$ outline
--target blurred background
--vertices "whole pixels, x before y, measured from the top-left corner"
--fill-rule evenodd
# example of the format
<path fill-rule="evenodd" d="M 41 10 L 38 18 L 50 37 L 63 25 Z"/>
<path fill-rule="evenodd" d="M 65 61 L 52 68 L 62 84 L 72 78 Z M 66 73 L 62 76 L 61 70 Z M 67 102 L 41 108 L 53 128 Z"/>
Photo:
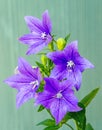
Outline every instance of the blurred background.
<path fill-rule="evenodd" d="M 88 107 L 87 110 L 87 121 L 90 122 L 95 130 L 101 130 L 102 128 L 102 88 L 101 90 L 102 84 L 102 0 L 28 0 L 0 0 L 0 130 L 42 130 L 44 126 L 37 126 L 35 125 L 44 119 L 50 118 L 46 111 L 39 113 L 37 111 L 37 107 L 34 107 L 34 101 L 32 100 L 26 103 L 18 109 L 16 107 L 16 90 L 3 83 L 3 80 L 12 75 L 13 75 L 16 65 L 17 67 L 18 57 L 23 57 L 27 60 L 33 65 L 35 65 L 35 61 L 40 59 L 33 55 L 29 56 L 25 55 L 27 48 L 27 46 L 19 43 L 18 40 L 19 37 L 29 32 L 24 20 L 24 16 L 29 15 L 35 16 L 41 19 L 41 14 L 48 8 L 53 25 L 53 34 L 58 34 L 56 38 L 61 37 L 65 37 L 69 33 L 71 33 L 70 41 L 78 39 L 79 43 L 79 50 L 80 54 L 90 60 L 96 67 L 92 70 L 88 70 L 83 73 L 83 80 L 82 85 L 80 91 L 76 94 L 80 101 L 88 92 L 97 87 L 100 87 L 100 90 L 96 97 Z M 60 130 L 68 130 L 67 126 L 63 126 Z"/>

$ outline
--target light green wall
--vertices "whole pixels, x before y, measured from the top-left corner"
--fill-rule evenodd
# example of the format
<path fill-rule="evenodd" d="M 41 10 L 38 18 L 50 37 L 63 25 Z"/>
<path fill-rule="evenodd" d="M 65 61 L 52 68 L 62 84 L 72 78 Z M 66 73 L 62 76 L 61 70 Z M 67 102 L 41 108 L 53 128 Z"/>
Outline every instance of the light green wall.
<path fill-rule="evenodd" d="M 80 53 L 91 61 L 95 66 L 95 70 L 87 70 L 83 75 L 83 81 L 82 86 L 80 90 L 77 94 L 78 98 L 80 99 L 90 91 L 96 87 L 102 86 L 102 68 L 101 70 L 102 64 L 102 0 L 0 0 L 0 130 L 42 130 L 43 127 L 36 127 L 37 123 L 48 117 L 46 111 L 41 113 L 37 113 L 37 108 L 33 106 L 33 100 L 23 105 L 20 109 L 16 110 L 15 103 L 16 91 L 3 83 L 2 81 L 6 78 L 13 74 L 13 71 L 17 64 L 18 57 L 25 57 L 32 65 L 35 61 L 35 56 L 25 56 L 26 49 L 28 48 L 24 45 L 18 43 L 17 38 L 23 34 L 28 32 L 24 19 L 23 19 L 25 15 L 33 15 L 39 17 L 41 17 L 42 12 L 48 8 L 52 21 L 53 25 L 53 33 L 58 35 L 58 37 L 64 36 L 68 33 L 71 33 L 71 40 L 79 40 L 79 49 Z M 93 126 L 97 130 L 102 130 L 102 91 L 100 88 L 100 91 L 96 97 L 90 105 L 87 110 L 87 116 L 88 120 Z M 61 130 L 68 130 L 64 126 Z"/>

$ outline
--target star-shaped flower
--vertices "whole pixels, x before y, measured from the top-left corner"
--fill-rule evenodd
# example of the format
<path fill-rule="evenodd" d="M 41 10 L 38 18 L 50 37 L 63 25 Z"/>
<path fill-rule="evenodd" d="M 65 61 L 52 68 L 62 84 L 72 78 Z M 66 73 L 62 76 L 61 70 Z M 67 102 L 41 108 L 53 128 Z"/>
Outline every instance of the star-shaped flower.
<path fill-rule="evenodd" d="M 55 66 L 51 73 L 50 77 L 52 77 L 56 78 L 60 80 L 66 79 L 70 79 L 70 78 L 74 81 L 76 89 L 79 90 L 81 84 L 82 78 L 82 74 L 81 74 L 84 70 L 88 68 L 92 68 L 94 67 L 93 64 L 86 59 L 81 56 L 80 55 L 78 51 L 78 42 L 76 41 L 74 41 L 72 42 L 66 46 L 64 50 L 63 51 L 59 51 L 48 53 L 48 58 L 49 58 L 54 62 Z"/>
<path fill-rule="evenodd" d="M 60 82 L 57 80 L 53 78 L 46 78 L 44 79 L 46 83 L 44 87 L 44 91 L 38 94 L 36 101 L 36 104 L 40 104 L 47 108 L 48 109 L 50 109 L 51 113 L 55 119 L 57 124 L 61 121 L 67 112 L 76 112 L 81 110 L 81 109 L 78 105 L 78 101 L 74 94 L 74 91 L 72 89 L 73 83 L 72 81 L 68 81 L 68 80 L 65 82 Z"/>
<path fill-rule="evenodd" d="M 18 66 L 17 73 L 13 76 L 5 80 L 6 83 L 12 87 L 18 90 L 18 95 L 17 93 L 16 101 L 17 107 L 19 107 L 24 103 L 30 99 L 35 97 L 34 96 L 34 95 L 39 86 L 40 83 L 42 79 L 42 77 L 40 73 L 39 68 L 32 68 L 29 63 L 26 62 L 23 58 L 19 58 L 18 62 Z"/>
<path fill-rule="evenodd" d="M 47 10 L 43 13 L 42 17 L 42 21 L 39 19 L 35 17 L 30 16 L 26 16 L 25 19 L 26 22 L 28 27 L 30 30 L 30 34 L 26 34 L 18 39 L 23 43 L 29 45 L 29 48 L 27 52 L 28 56 L 30 54 L 35 54 L 37 53 L 50 43 L 52 40 L 51 32 L 52 28 L 52 26 L 50 18 Z"/>

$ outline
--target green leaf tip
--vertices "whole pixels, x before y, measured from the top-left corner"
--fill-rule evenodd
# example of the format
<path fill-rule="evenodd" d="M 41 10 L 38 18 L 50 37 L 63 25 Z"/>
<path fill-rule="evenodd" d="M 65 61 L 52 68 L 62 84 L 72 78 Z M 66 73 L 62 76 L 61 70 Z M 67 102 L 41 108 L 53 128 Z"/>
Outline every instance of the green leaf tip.
<path fill-rule="evenodd" d="M 86 126 L 86 129 L 84 130 L 94 130 L 89 122 Z"/>
<path fill-rule="evenodd" d="M 89 104 L 93 99 L 95 97 L 99 90 L 99 87 L 93 90 L 80 101 L 84 106 L 85 107 L 87 107 Z"/>

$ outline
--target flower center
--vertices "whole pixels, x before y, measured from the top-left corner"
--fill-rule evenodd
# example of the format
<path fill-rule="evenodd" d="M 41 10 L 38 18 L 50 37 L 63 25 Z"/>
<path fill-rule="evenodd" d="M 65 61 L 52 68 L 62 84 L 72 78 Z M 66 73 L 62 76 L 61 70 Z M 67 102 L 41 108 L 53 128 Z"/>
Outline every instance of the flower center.
<path fill-rule="evenodd" d="M 57 92 L 56 98 L 62 98 L 62 94 L 59 92 L 58 94 Z"/>
<path fill-rule="evenodd" d="M 47 35 L 44 31 L 42 34 L 41 32 L 41 37 L 42 39 L 46 39 Z"/>
<path fill-rule="evenodd" d="M 30 81 L 30 85 L 33 85 L 32 89 L 34 89 L 37 85 L 38 87 L 39 82 L 38 84 L 38 80 L 36 80 L 31 82 Z"/>
<path fill-rule="evenodd" d="M 75 65 L 73 61 L 71 60 L 67 62 L 67 67 L 68 69 L 72 69 Z"/>

